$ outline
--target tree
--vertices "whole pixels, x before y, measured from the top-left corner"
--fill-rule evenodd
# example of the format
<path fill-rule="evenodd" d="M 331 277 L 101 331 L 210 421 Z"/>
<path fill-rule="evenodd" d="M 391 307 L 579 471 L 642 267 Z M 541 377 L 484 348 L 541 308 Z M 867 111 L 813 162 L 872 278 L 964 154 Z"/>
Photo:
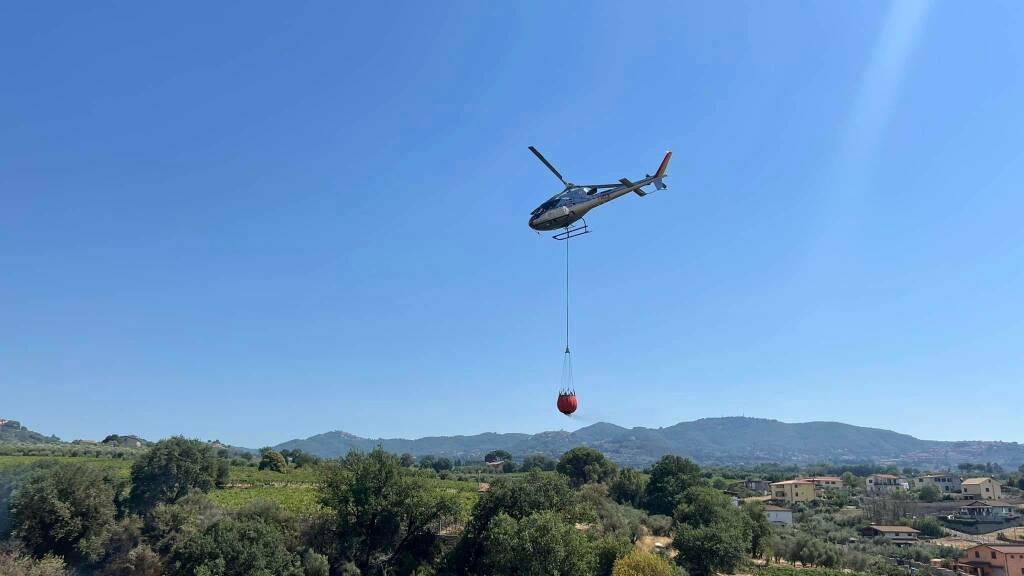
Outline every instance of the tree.
<path fill-rule="evenodd" d="M 598 576 L 612 576 L 615 563 L 621 558 L 634 550 L 634 545 L 629 538 L 619 535 L 607 535 L 595 541 L 592 546 L 594 551 L 596 565 L 594 573 Z"/>
<path fill-rule="evenodd" d="M 206 443 L 196 440 L 191 440 L 178 436 L 158 442 L 154 445 L 134 462 L 131 469 L 131 488 L 130 503 L 133 509 L 140 512 L 148 511 L 161 502 L 172 503 L 183 497 L 193 490 L 207 492 L 214 487 L 217 475 L 217 461 L 211 449 Z"/>
<path fill-rule="evenodd" d="M 587 447 L 576 447 L 563 454 L 556 468 L 559 473 L 568 477 L 573 486 L 580 486 L 587 483 L 602 482 L 610 478 L 615 474 L 616 468 L 615 464 L 608 460 L 600 451 Z"/>
<path fill-rule="evenodd" d="M 520 470 L 524 472 L 528 472 L 532 470 L 551 471 L 555 470 L 557 462 L 550 458 L 544 455 L 532 455 L 524 458 L 520 466 Z"/>
<path fill-rule="evenodd" d="M 927 516 L 914 521 L 913 527 L 920 532 L 922 536 L 933 538 L 939 538 L 946 535 L 946 530 L 935 517 Z"/>
<path fill-rule="evenodd" d="M 47 555 L 40 559 L 36 559 L 16 549 L 0 549 L 0 574 L 7 576 L 71 576 L 71 572 L 66 570 L 64 560 L 57 556 Z"/>
<path fill-rule="evenodd" d="M 414 466 L 416 461 L 414 456 L 409 453 L 403 453 L 400 457 L 400 463 L 402 467 L 407 468 Z"/>
<path fill-rule="evenodd" d="M 431 560 L 435 554 L 436 536 L 430 527 L 455 519 L 460 505 L 453 494 L 432 489 L 423 478 L 403 470 L 399 458 L 378 448 L 368 454 L 352 452 L 338 464 L 328 467 L 321 485 L 322 504 L 335 512 L 339 556 L 348 557 L 365 575 L 376 574 L 402 566 L 411 568 Z"/>
<path fill-rule="evenodd" d="M 493 462 L 502 461 L 512 461 L 512 454 L 505 450 L 499 449 L 487 453 L 484 458 L 484 461 L 489 463 Z"/>
<path fill-rule="evenodd" d="M 694 576 L 708 576 L 715 572 L 733 573 L 750 548 L 753 532 L 752 521 L 745 512 L 733 506 L 726 495 L 708 487 L 696 486 L 690 488 L 683 494 L 674 516 L 677 528 L 674 545 L 679 552 L 676 560 Z"/>
<path fill-rule="evenodd" d="M 517 520 L 505 514 L 501 514 L 494 519 L 486 538 L 484 564 L 487 568 L 484 573 L 496 576 L 518 576 L 524 574 L 569 576 L 590 576 L 594 574 L 596 557 L 585 535 L 571 524 L 567 523 L 554 511 L 544 511 Z"/>
<path fill-rule="evenodd" d="M 684 492 L 691 487 L 702 484 L 699 466 L 687 459 L 672 455 L 665 455 L 652 468 L 645 492 L 644 501 L 645 508 L 652 514 L 672 515 Z"/>
<path fill-rule="evenodd" d="M 282 454 L 270 448 L 263 448 L 261 451 L 261 459 L 258 465 L 258 470 L 270 470 L 276 472 L 283 473 L 287 472 L 288 466 L 287 462 Z"/>
<path fill-rule="evenodd" d="M 933 484 L 927 484 L 918 491 L 918 499 L 925 502 L 934 502 L 940 499 L 942 495 L 938 487 Z"/>
<path fill-rule="evenodd" d="M 317 553 L 310 549 L 305 552 L 302 558 L 302 563 L 304 576 L 328 576 L 330 569 L 329 563 L 326 556 Z"/>
<path fill-rule="evenodd" d="M 215 480 L 215 486 L 219 488 L 225 487 L 228 483 L 230 475 L 230 461 L 225 459 L 218 459 L 217 464 Z"/>
<path fill-rule="evenodd" d="M 76 564 L 91 564 L 101 560 L 115 524 L 114 491 L 111 480 L 98 468 L 77 463 L 61 463 L 51 468 L 35 472 L 15 495 L 11 504 L 11 519 L 15 534 L 35 556 L 54 554 Z"/>
<path fill-rule="evenodd" d="M 672 566 L 666 560 L 655 554 L 641 550 L 634 550 L 616 561 L 612 572 L 612 576 L 673 576 L 675 572 Z"/>
<path fill-rule="evenodd" d="M 738 522 L 731 521 L 696 527 L 684 524 L 678 528 L 673 544 L 679 553 L 675 560 L 693 576 L 709 576 L 716 572 L 733 573 L 743 560 L 746 550 L 747 538 Z"/>
<path fill-rule="evenodd" d="M 566 521 L 579 520 L 579 511 L 572 491 L 565 477 L 560 475 L 545 475 L 534 470 L 518 481 L 512 481 L 501 478 L 492 483 L 489 491 L 482 494 L 472 509 L 470 519 L 449 559 L 450 570 L 458 574 L 474 574 L 485 573 L 483 563 L 490 531 L 495 518 L 503 514 L 514 520 L 520 520 L 532 514 L 547 511 L 555 512 Z"/>
<path fill-rule="evenodd" d="M 282 576 L 303 576 L 303 571 L 295 554 L 290 553 L 285 544 L 285 537 L 277 527 L 259 517 L 249 517 L 236 519 L 223 519 L 213 523 L 203 530 L 190 535 L 172 550 L 167 562 L 168 576 L 192 576 L 202 574 L 213 576 L 247 576 L 251 575 Z"/>
<path fill-rule="evenodd" d="M 514 462 L 507 460 L 502 465 L 502 473 L 512 473 L 516 471 L 516 466 Z"/>
<path fill-rule="evenodd" d="M 609 487 L 609 491 L 612 498 L 617 502 L 639 508 L 642 503 L 647 484 L 647 478 L 635 470 L 630 468 L 625 468 L 619 472 Z"/>
<path fill-rule="evenodd" d="M 857 476 L 851 471 L 846 471 L 841 476 L 844 487 L 845 486 L 852 489 L 855 488 L 859 488 L 863 487 L 864 481 L 863 479 Z"/>

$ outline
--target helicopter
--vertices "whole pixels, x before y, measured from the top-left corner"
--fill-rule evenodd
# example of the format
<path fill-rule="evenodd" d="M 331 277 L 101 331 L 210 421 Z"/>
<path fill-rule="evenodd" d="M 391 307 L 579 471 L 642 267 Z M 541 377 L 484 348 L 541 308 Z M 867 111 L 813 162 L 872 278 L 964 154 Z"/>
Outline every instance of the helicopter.
<path fill-rule="evenodd" d="M 622 177 L 617 184 L 600 184 L 578 185 L 566 181 L 554 167 L 532 144 L 529 149 L 562 183 L 566 187 L 530 212 L 529 226 L 534 230 L 541 231 L 564 230 L 552 237 L 559 241 L 589 233 L 590 231 L 583 216 L 591 209 L 632 192 L 642 197 L 648 194 L 641 188 L 652 184 L 656 190 L 663 190 L 667 188 L 663 181 L 673 152 L 667 151 L 655 175 L 646 174 L 644 179 L 634 182 Z"/>

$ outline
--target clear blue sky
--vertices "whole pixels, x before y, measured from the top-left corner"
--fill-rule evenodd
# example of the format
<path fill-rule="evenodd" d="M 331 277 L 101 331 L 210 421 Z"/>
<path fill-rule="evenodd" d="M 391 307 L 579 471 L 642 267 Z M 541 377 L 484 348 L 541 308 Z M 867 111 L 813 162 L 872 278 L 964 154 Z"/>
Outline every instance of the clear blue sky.
<path fill-rule="evenodd" d="M 269 3 L 5 3 L 0 14 L 0 415 L 67 439 L 133 432 L 153 439 L 178 433 L 254 447 L 337 428 L 370 437 L 570 429 L 598 420 L 648 427 L 728 414 L 794 421 L 832 420 L 893 429 L 926 438 L 1024 440 L 1024 321 L 1024 113 L 1024 9 L 1016 2 L 957 3 L 785 2 Z M 535 144 L 573 181 L 610 181 L 654 171 L 665 148 L 675 150 L 667 191 L 601 206 L 588 219 L 595 232 L 573 244 L 575 361 L 581 418 L 569 421 L 554 411 L 562 355 L 563 245 L 527 228 L 528 212 L 560 187 L 525 147 Z"/>

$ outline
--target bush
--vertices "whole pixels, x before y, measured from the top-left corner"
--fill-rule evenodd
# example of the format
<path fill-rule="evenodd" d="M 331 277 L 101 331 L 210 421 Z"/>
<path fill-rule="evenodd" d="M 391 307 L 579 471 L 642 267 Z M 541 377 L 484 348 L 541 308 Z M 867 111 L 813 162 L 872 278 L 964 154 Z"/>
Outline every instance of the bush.
<path fill-rule="evenodd" d="M 920 531 L 921 535 L 930 538 L 939 538 L 946 535 L 946 531 L 937 519 L 933 517 L 925 517 L 917 520 L 913 523 L 913 528 Z"/>
<path fill-rule="evenodd" d="M 34 555 L 56 554 L 74 563 L 95 563 L 103 556 L 115 522 L 114 490 L 110 481 L 103 472 L 95 467 L 77 463 L 62 462 L 50 469 L 38 470 L 16 494 L 12 502 L 11 517 L 14 533 Z"/>
<path fill-rule="evenodd" d="M 661 557 L 652 553 L 640 550 L 634 550 L 616 561 L 612 572 L 613 576 L 672 576 L 676 573 L 671 565 Z"/>
<path fill-rule="evenodd" d="M 303 556 L 302 563 L 304 574 L 306 576 L 328 576 L 330 568 L 327 558 L 323 555 L 317 553 L 312 550 L 307 550 Z"/>
<path fill-rule="evenodd" d="M 296 556 L 288 551 L 285 545 L 284 537 L 276 527 L 258 518 L 224 519 L 212 524 L 202 531 L 190 535 L 172 550 L 167 562 L 168 576 L 194 576 L 198 574 L 208 574 L 220 576 L 247 576 L 258 574 L 289 576 L 303 576 L 303 571 Z"/>

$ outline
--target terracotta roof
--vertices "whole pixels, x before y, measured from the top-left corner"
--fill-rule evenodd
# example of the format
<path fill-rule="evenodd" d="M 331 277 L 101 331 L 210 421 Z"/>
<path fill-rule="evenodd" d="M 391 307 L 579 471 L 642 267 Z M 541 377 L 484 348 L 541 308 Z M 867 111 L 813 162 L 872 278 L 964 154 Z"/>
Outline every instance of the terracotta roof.
<path fill-rule="evenodd" d="M 918 533 L 919 531 L 908 526 L 902 525 L 871 525 L 867 527 L 876 530 L 880 532 L 905 532 Z"/>
<path fill-rule="evenodd" d="M 813 484 L 812 480 L 800 479 L 796 479 L 792 480 L 789 480 L 772 483 L 772 485 L 789 484 Z"/>
<path fill-rule="evenodd" d="M 1011 553 L 1015 554 L 1024 551 L 1024 544 L 980 544 L 967 549 L 970 550 L 974 548 L 984 547 L 989 548 L 1002 553 Z"/>
<path fill-rule="evenodd" d="M 888 474 L 874 474 L 870 476 L 873 477 L 878 478 L 895 479 L 899 479 L 899 476 Z"/>
<path fill-rule="evenodd" d="M 969 478 L 962 481 L 962 485 L 972 485 L 981 484 L 987 481 L 993 480 L 989 477 L 980 477 L 978 478 Z"/>
<path fill-rule="evenodd" d="M 833 481 L 840 482 L 842 478 L 834 476 L 822 476 L 820 477 L 812 477 L 804 478 L 804 480 L 815 481 Z"/>

